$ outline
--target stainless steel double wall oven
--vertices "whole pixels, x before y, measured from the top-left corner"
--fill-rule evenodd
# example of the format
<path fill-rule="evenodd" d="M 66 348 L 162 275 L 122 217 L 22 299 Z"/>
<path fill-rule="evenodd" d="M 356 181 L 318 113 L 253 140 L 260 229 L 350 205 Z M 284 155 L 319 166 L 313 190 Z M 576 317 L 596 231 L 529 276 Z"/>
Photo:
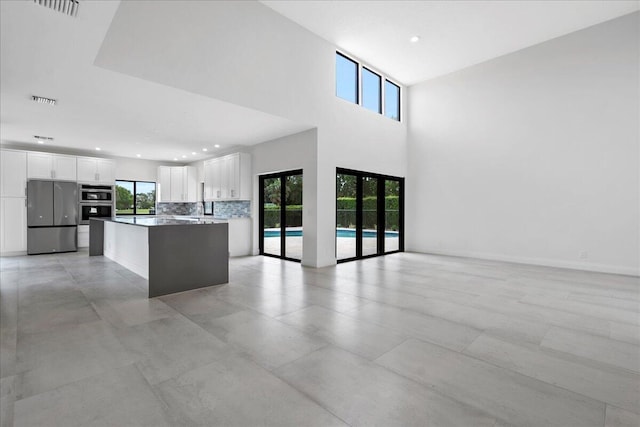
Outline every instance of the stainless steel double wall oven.
<path fill-rule="evenodd" d="M 114 206 L 114 191 L 113 186 L 105 185 L 78 184 L 79 202 L 79 213 L 80 219 L 79 223 L 85 225 L 89 224 L 91 218 L 106 217 L 112 217 Z"/>

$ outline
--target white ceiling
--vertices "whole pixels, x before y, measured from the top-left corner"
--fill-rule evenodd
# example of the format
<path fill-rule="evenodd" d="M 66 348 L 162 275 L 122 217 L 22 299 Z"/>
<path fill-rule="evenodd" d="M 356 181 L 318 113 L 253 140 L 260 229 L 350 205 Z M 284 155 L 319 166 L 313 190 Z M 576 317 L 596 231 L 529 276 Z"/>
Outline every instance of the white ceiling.
<path fill-rule="evenodd" d="M 101 147 L 100 154 L 135 158 L 138 153 L 142 159 L 192 161 L 214 155 L 216 151 L 227 151 L 233 146 L 254 144 L 304 130 L 310 127 L 289 120 L 207 97 L 109 71 L 93 65 L 96 56 L 120 1 L 83 1 L 76 19 L 27 1 L 0 1 L 1 22 L 0 101 L 0 137 L 4 143 L 30 143 L 41 149 L 32 136 L 37 135 L 55 137 L 51 147 L 90 150 Z M 30 101 L 31 94 L 58 99 L 56 107 Z M 209 148 L 205 154 L 201 148 Z"/>
<path fill-rule="evenodd" d="M 640 1 L 591 0 L 585 1 L 574 0 L 564 1 L 541 0 L 457 1 L 346 1 L 325 1 L 303 0 L 292 1 L 262 0 L 264 4 L 402 83 L 410 85 L 451 72 L 633 12 L 640 8 Z M 416 34 L 421 37 L 418 43 L 410 43 L 409 39 Z"/>
<path fill-rule="evenodd" d="M 220 144 L 221 152 L 238 145 L 249 145 L 305 130 L 308 126 L 283 118 L 100 68 L 94 62 L 120 2 L 114 0 L 81 2 L 78 18 L 72 18 L 35 4 L 30 0 L 0 1 L 0 138 L 3 143 L 36 144 L 32 135 L 54 136 L 52 146 L 80 150 L 102 149 L 101 154 L 157 160 L 191 161 L 215 154 L 214 144 Z M 639 1 L 298 1 L 262 1 L 268 6 L 404 84 L 410 84 L 450 72 L 637 10 Z M 59 105 L 51 106 L 31 102 L 31 94 L 58 99 Z M 421 37 L 420 43 L 412 44 L 407 41 L 413 34 Z"/>

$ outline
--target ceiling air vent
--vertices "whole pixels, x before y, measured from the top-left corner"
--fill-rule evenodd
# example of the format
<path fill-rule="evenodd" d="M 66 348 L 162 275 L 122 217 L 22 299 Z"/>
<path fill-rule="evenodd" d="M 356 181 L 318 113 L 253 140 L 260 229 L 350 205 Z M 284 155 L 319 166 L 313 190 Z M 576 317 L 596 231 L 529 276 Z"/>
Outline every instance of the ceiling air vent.
<path fill-rule="evenodd" d="M 56 99 L 47 98 L 38 96 L 32 95 L 32 100 L 36 102 L 51 105 L 56 105 L 57 101 Z"/>
<path fill-rule="evenodd" d="M 79 6 L 80 0 L 34 0 L 34 3 L 44 6 L 58 12 L 60 12 L 73 17 L 77 17 Z"/>
<path fill-rule="evenodd" d="M 54 140 L 54 138 L 45 136 L 34 135 L 34 137 L 39 143 L 50 142 Z"/>

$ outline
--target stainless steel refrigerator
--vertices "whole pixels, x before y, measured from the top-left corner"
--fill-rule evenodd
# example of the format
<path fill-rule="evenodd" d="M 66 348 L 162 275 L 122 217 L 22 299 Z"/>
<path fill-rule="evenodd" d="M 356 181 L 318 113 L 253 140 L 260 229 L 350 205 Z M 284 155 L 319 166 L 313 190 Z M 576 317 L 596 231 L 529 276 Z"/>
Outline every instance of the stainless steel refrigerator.
<path fill-rule="evenodd" d="M 73 182 L 50 181 L 40 180 L 28 180 L 27 185 L 27 254 L 35 254 L 77 251 L 78 196 L 77 184 Z"/>

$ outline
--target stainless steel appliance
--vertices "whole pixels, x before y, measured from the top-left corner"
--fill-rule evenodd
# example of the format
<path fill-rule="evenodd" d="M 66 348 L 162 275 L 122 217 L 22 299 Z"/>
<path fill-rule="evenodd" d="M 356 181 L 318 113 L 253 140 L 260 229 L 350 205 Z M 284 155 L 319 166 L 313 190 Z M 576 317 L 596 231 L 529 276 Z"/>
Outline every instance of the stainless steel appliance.
<path fill-rule="evenodd" d="M 84 225 L 89 224 L 91 218 L 109 217 L 113 217 L 114 199 L 114 193 L 113 186 L 103 185 L 78 184 L 79 202 L 78 208 L 79 216 L 79 224 Z"/>
<path fill-rule="evenodd" d="M 27 254 L 51 253 L 77 251 L 77 226 L 78 220 L 77 201 L 78 197 L 77 183 L 69 182 L 38 180 L 28 180 L 27 185 Z"/>
<path fill-rule="evenodd" d="M 94 202 L 107 203 L 113 203 L 113 187 L 106 185 L 99 185 L 79 184 L 79 191 L 80 195 L 79 200 L 80 203 Z"/>
<path fill-rule="evenodd" d="M 113 204 L 97 203 L 80 203 L 79 207 L 80 219 L 79 223 L 82 225 L 90 223 L 90 218 L 113 217 Z"/>

